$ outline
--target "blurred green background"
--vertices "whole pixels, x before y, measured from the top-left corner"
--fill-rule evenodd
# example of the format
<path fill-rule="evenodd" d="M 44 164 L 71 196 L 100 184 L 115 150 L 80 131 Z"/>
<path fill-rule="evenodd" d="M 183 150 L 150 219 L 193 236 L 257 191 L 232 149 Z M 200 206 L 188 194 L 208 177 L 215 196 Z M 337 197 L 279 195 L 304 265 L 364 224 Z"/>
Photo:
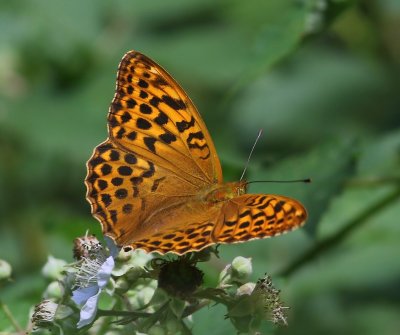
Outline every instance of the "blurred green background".
<path fill-rule="evenodd" d="M 272 179 L 313 178 L 313 184 L 257 184 L 249 191 L 293 196 L 305 204 L 309 212 L 309 221 L 303 229 L 272 239 L 220 247 L 221 260 L 203 265 L 208 284 L 213 285 L 222 266 L 238 255 L 253 258 L 255 280 L 266 272 L 272 275 L 289 309 L 289 327 L 278 329 L 265 325 L 265 333 L 290 334 L 398 334 L 400 321 L 400 2 L 396 0 L 363 1 L 329 0 L 172 1 L 20 0 L 0 2 L 0 257 L 13 265 L 13 281 L 1 287 L 0 297 L 23 326 L 27 323 L 30 306 L 39 302 L 46 283 L 39 273 L 49 254 L 72 262 L 72 240 L 88 230 L 100 234 L 99 224 L 91 217 L 83 182 L 86 172 L 85 163 L 95 146 L 106 138 L 106 114 L 114 92 L 116 69 L 123 54 L 130 49 L 139 50 L 163 66 L 180 82 L 202 113 L 220 155 L 226 180 L 238 180 L 258 129 L 264 129 L 264 134 L 254 153 L 247 176 L 249 180 Z M 194 334 L 232 334 L 233 330 L 222 307 L 210 307 L 194 315 Z M 14 329 L 0 310 L 0 331 Z"/>

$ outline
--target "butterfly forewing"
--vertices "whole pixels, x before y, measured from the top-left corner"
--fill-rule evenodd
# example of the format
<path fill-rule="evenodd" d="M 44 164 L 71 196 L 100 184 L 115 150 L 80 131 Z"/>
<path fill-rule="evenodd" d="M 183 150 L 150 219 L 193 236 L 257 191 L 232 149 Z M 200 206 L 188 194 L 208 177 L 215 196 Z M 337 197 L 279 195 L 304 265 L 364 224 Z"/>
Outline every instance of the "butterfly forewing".
<path fill-rule="evenodd" d="M 158 165 L 166 167 L 176 174 L 188 174 L 187 178 L 192 179 L 199 185 L 218 182 L 222 182 L 222 174 L 219 160 L 210 136 L 197 110 L 185 92 L 165 70 L 142 54 L 133 51 L 127 53 L 121 61 L 117 77 L 116 93 L 110 108 L 108 120 L 110 138 L 119 145 L 151 159 Z"/>

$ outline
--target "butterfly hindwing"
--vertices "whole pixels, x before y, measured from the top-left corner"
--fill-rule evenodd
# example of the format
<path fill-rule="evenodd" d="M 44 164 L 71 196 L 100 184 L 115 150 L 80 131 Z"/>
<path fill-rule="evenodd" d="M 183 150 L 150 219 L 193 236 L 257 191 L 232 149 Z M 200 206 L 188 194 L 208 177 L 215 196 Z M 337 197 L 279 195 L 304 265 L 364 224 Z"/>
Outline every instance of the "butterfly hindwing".
<path fill-rule="evenodd" d="M 210 245 L 219 244 L 244 242 L 250 240 L 271 237 L 290 231 L 303 225 L 307 216 L 305 208 L 298 202 L 290 198 L 277 195 L 266 195 L 246 194 L 227 201 L 218 203 L 211 207 L 199 201 L 195 201 L 183 203 L 177 208 L 173 208 L 172 213 L 168 210 L 152 217 L 149 227 L 158 224 L 164 229 L 160 230 L 148 231 L 145 239 L 140 239 L 132 244 L 132 248 L 140 248 L 149 252 L 154 251 L 163 253 L 170 252 L 181 254 L 190 251 L 198 251 Z"/>
<path fill-rule="evenodd" d="M 294 199 L 278 195 L 266 194 L 245 194 L 226 202 L 222 208 L 224 215 L 217 223 L 213 232 L 214 239 L 220 243 L 232 243 L 245 241 L 258 238 L 270 237 L 284 233 L 299 227 L 305 223 L 307 213 L 303 205 Z"/>

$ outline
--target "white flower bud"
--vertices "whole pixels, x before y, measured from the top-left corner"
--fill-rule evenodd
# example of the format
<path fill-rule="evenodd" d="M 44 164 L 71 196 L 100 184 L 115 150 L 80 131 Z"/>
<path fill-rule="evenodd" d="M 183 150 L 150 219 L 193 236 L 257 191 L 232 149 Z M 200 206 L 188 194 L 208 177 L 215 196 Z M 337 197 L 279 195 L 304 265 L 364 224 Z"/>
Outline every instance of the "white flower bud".
<path fill-rule="evenodd" d="M 11 277 L 12 269 L 10 264 L 4 260 L 0 259 L 0 280 L 4 280 L 7 279 Z"/>
<path fill-rule="evenodd" d="M 61 259 L 57 259 L 50 255 L 49 254 L 47 262 L 42 269 L 42 272 L 43 276 L 49 279 L 54 280 L 60 280 L 63 276 L 62 272 L 65 271 L 65 267 L 67 264 L 67 262 Z"/>
<path fill-rule="evenodd" d="M 242 281 L 246 279 L 251 275 L 252 271 L 252 267 L 251 258 L 246 258 L 241 256 L 237 256 L 232 262 L 231 272 L 232 278 L 233 280 L 237 280 Z"/>
<path fill-rule="evenodd" d="M 47 299 L 53 299 L 57 300 L 62 298 L 61 297 L 63 296 L 63 289 L 59 282 L 57 281 L 52 281 L 47 287 L 44 293 L 44 298 Z"/>

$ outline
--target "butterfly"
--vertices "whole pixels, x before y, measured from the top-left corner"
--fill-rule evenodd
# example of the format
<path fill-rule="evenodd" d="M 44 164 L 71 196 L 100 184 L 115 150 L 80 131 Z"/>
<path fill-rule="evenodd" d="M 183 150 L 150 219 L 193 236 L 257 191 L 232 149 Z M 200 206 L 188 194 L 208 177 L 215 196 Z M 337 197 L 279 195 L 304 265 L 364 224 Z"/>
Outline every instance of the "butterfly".
<path fill-rule="evenodd" d="M 108 139 L 97 146 L 87 164 L 88 173 L 85 182 L 87 189 L 87 199 L 91 205 L 92 215 L 101 223 L 103 232 L 126 250 L 137 249 L 163 254 L 169 252 L 181 255 L 188 252 L 197 251 L 214 244 L 233 243 L 274 236 L 301 226 L 306 221 L 307 213 L 302 204 L 295 200 L 284 196 L 267 194 L 246 194 L 247 183 L 243 181 L 235 182 L 224 182 L 220 162 L 213 142 L 205 124 L 195 106 L 183 89 L 161 66 L 137 51 L 130 51 L 124 55 L 118 69 L 115 95 L 110 106 L 108 116 Z"/>

